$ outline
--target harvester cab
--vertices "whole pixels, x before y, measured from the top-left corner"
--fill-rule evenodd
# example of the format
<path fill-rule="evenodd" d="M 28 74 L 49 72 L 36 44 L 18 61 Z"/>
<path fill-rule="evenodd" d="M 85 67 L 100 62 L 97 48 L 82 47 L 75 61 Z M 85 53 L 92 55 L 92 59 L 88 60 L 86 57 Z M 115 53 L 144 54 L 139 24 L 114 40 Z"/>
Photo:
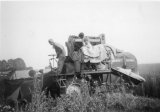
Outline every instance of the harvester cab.
<path fill-rule="evenodd" d="M 68 56 L 72 58 L 73 58 L 72 55 L 74 51 L 76 51 L 80 50 L 80 49 L 83 45 L 83 39 L 77 36 L 71 35 L 70 37 L 69 35 L 68 42 L 66 42 L 66 44 L 68 52 Z M 94 37 L 88 36 L 89 40 L 92 45 L 105 44 L 105 37 L 101 37 L 103 36 L 99 37 L 101 36 L 97 37 Z"/>

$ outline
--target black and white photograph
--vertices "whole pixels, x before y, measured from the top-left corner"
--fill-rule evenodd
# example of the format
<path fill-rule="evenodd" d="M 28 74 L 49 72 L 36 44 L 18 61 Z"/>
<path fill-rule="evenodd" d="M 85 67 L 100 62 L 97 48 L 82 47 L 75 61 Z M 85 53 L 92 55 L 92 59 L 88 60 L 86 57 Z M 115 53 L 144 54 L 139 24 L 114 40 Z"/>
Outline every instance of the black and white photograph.
<path fill-rule="evenodd" d="M 0 112 L 160 112 L 160 1 L 156 0 L 70 0 L 16 0 L 0 0 Z"/>

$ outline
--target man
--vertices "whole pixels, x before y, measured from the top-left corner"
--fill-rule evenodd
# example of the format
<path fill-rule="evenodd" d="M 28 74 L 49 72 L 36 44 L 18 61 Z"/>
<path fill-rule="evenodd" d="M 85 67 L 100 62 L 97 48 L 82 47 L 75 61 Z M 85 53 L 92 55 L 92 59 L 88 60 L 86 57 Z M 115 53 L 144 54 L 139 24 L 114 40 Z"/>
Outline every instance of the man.
<path fill-rule="evenodd" d="M 78 37 L 79 36 L 82 40 L 84 37 L 84 33 L 83 32 L 79 33 Z"/>
<path fill-rule="evenodd" d="M 78 44 L 78 42 L 74 44 L 74 50 L 72 56 L 72 58 L 74 62 L 75 69 L 75 73 L 77 77 L 77 78 L 81 78 L 81 74 L 80 71 L 81 73 L 81 68 L 82 54 L 81 50 L 80 50 L 82 46 L 82 44 L 80 41 Z M 84 37 L 84 33 L 82 32 L 80 33 L 79 34 L 77 38 L 79 39 L 83 39 Z"/>
<path fill-rule="evenodd" d="M 55 49 L 57 55 L 58 61 L 58 73 L 60 74 L 62 72 L 63 64 L 64 66 L 65 56 L 66 54 L 63 46 L 53 41 L 53 39 L 50 39 L 48 40 L 49 44 L 53 46 L 53 49 Z"/>

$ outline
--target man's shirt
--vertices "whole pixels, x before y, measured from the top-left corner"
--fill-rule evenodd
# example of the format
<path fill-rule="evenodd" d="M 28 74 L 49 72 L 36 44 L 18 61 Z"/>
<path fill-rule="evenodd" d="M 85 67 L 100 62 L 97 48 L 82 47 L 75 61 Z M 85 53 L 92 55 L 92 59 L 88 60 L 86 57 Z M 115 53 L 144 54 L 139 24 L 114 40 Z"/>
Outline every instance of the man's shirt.
<path fill-rule="evenodd" d="M 57 56 L 58 59 L 60 55 L 65 56 L 66 54 L 66 53 L 63 46 L 55 42 L 54 43 L 53 48 L 55 49 Z"/>

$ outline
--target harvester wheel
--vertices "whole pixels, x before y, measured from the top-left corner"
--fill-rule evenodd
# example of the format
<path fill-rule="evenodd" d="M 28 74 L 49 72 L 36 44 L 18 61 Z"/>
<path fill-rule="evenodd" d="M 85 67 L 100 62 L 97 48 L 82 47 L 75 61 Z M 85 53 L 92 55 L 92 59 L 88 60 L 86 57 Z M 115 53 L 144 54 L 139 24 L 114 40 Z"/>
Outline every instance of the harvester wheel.
<path fill-rule="evenodd" d="M 70 95 L 71 97 L 73 94 L 77 94 L 79 97 L 80 99 L 82 97 L 81 92 L 80 85 L 75 83 L 73 83 L 69 85 L 66 89 L 66 94 Z"/>

